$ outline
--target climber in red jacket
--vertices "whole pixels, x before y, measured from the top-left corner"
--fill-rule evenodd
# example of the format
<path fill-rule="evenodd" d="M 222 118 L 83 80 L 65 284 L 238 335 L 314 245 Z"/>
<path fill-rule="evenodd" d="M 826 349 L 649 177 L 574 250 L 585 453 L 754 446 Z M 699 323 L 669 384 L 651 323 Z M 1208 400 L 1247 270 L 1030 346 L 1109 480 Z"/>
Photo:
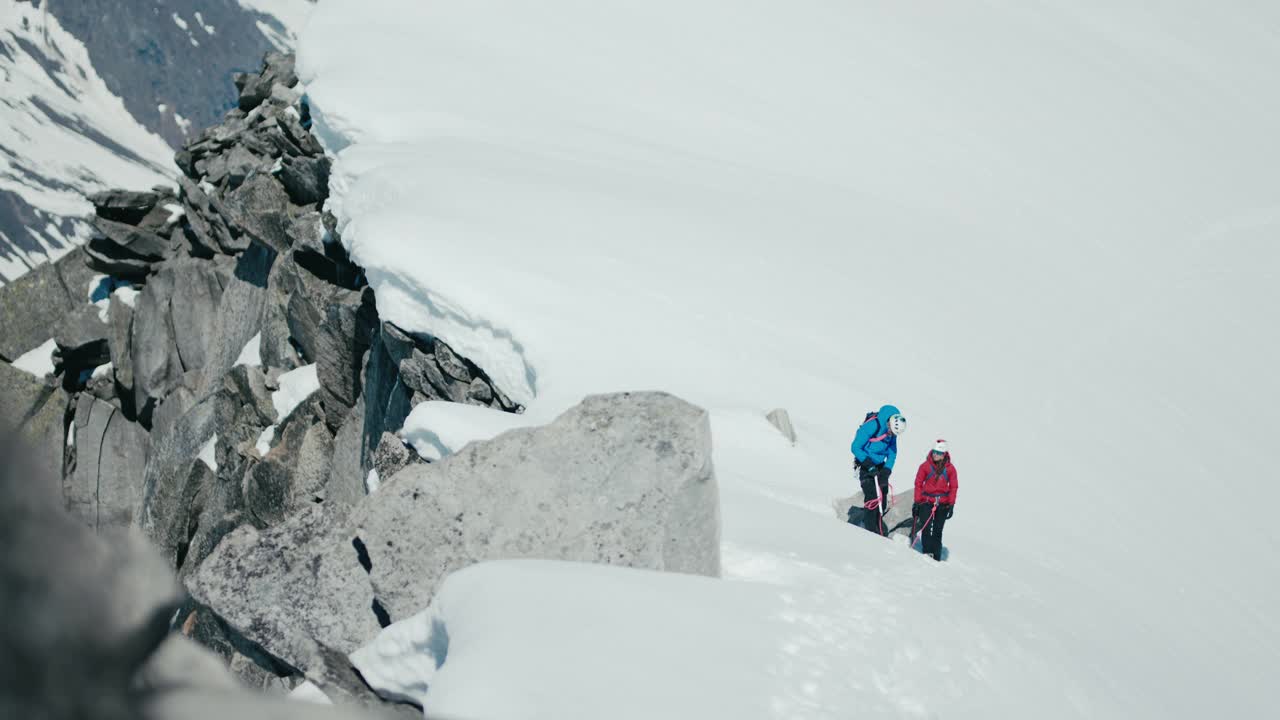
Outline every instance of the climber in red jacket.
<path fill-rule="evenodd" d="M 933 556 L 935 560 L 941 560 L 943 524 L 953 516 L 958 487 L 958 478 L 956 468 L 951 462 L 948 444 L 944 439 L 938 439 L 928 456 L 918 469 L 915 481 L 912 544 L 918 532 L 923 539 L 923 553 Z"/>

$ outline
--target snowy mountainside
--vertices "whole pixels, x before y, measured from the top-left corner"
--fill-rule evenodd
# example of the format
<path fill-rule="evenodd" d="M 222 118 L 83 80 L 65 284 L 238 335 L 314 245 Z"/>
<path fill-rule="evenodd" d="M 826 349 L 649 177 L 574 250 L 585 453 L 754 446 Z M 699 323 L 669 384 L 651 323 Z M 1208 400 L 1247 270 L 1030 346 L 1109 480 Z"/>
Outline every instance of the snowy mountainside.
<path fill-rule="evenodd" d="M 337 154 L 330 204 L 353 259 L 365 268 L 382 314 L 399 326 L 445 339 L 501 380 L 535 422 L 552 418 L 588 393 L 661 388 L 709 408 L 724 499 L 726 576 L 770 584 L 816 626 L 802 636 L 830 673 L 783 682 L 785 691 L 838 699 L 807 708 L 814 717 L 847 717 L 859 701 L 887 716 L 985 716 L 1155 717 L 1258 711 L 1280 630 L 1269 611 L 1280 591 L 1271 566 L 1278 540 L 1251 521 L 1244 536 L 1210 522 L 1237 497 L 1262 507 L 1280 500 L 1280 487 L 1265 474 L 1280 417 L 1273 318 L 1280 210 L 1274 185 L 1280 93 L 1268 74 L 1280 61 L 1280 15 L 1273 3 L 1234 1 L 1231 13 L 1187 3 L 963 3 L 925 9 L 907 3 L 559 2 L 550 4 L 327 0 L 301 38 L 299 62 L 320 135 Z M 911 418 L 892 481 L 904 490 L 934 438 L 950 439 L 963 488 L 945 539 L 952 561 L 932 570 L 921 601 L 896 602 L 921 573 L 907 552 L 834 523 L 829 501 L 853 491 L 848 444 L 863 411 L 890 401 Z M 488 647 L 444 667 L 433 689 L 457 716 L 486 717 L 467 681 L 501 662 L 503 647 Z M 892 648 L 903 626 L 929 651 L 903 657 L 897 671 L 947 679 L 905 687 L 915 705 L 901 705 L 874 649 Z M 788 408 L 801 440 L 780 445 L 762 416 L 777 406 Z M 514 717 L 571 716 L 572 690 L 559 706 L 518 711 Z M 1030 684 L 1002 653 L 1008 650 L 1041 667 Z M 591 632 L 563 614 L 545 614 L 561 633 Z M 866 643 L 823 644 L 829 636 L 865 637 Z M 484 577 L 501 593 L 501 568 Z M 759 717 L 794 716 L 775 706 Z"/>
<path fill-rule="evenodd" d="M 266 51 L 289 48 L 313 5 L 312 0 L 170 0 L 164 3 L 108 0 L 26 2 L 0 0 L 0 77 L 4 98 L 0 121 L 0 284 L 87 239 L 88 227 L 78 219 L 91 211 L 83 195 L 112 187 L 145 188 L 170 181 L 174 173 L 172 151 L 204 127 L 215 123 L 237 101 L 232 72 L 255 69 Z"/>
<path fill-rule="evenodd" d="M 0 78 L 3 82 L 3 110 L 0 114 L 0 280 L 11 280 L 34 265 L 57 256 L 88 238 L 88 226 L 79 218 L 93 211 L 84 195 L 119 185 L 144 188 L 171 181 L 173 152 L 161 138 L 138 124 L 98 75 L 82 43 L 63 28 L 56 18 L 31 5 L 7 0 L 0 8 Z"/>

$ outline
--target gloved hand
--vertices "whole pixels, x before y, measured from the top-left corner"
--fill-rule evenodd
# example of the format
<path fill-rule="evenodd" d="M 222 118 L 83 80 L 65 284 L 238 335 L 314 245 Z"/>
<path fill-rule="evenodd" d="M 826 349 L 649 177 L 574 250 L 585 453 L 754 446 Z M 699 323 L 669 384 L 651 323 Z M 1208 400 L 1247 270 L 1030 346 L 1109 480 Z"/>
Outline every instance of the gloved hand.
<path fill-rule="evenodd" d="M 954 513 L 954 505 L 950 504 L 944 504 L 940 506 L 940 510 L 944 510 L 944 518 L 950 520 Z"/>
<path fill-rule="evenodd" d="M 923 503 L 913 503 L 912 508 L 912 517 L 918 520 L 922 518 L 927 517 L 927 513 L 921 511 L 928 506 Z"/>

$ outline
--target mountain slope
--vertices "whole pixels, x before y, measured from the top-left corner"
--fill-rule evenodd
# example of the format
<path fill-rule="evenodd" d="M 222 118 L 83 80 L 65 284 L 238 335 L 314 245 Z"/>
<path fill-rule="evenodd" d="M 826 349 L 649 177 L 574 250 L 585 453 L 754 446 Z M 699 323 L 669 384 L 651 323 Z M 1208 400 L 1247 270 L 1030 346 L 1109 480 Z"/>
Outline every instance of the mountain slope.
<path fill-rule="evenodd" d="M 63 28 L 56 18 L 26 3 L 6 2 L 0 9 L 0 74 L 3 83 L 3 113 L 0 117 L 0 279 L 9 280 L 88 237 L 88 226 L 77 218 L 93 212 L 83 195 L 119 185 L 143 188 L 168 181 L 174 173 L 171 149 L 162 139 L 138 124 L 98 75 L 83 44 Z"/>
<path fill-rule="evenodd" d="M 550 419 L 588 393 L 661 388 L 710 408 L 724 499 L 726 576 L 771 584 L 801 619 L 803 643 L 867 636 L 822 656 L 831 673 L 812 679 L 813 695 L 856 700 L 900 714 L 878 656 L 855 648 L 894 648 L 901 632 L 932 654 L 899 659 L 898 669 L 956 684 L 911 683 L 918 716 L 947 716 L 955 693 L 978 699 L 953 714 L 984 718 L 983 698 L 1009 698 L 987 706 L 1038 717 L 1190 716 L 1259 710 L 1280 631 L 1269 610 L 1280 590 L 1271 567 L 1278 541 L 1232 503 L 1265 509 L 1280 499 L 1280 487 L 1267 476 L 1280 397 L 1273 336 L 1279 209 L 1274 191 L 1280 94 L 1269 73 L 1279 62 L 1280 16 L 1271 3 L 1232 2 L 1232 13 L 1188 3 L 964 3 L 939 9 L 900 3 L 564 2 L 545 4 L 330 0 L 319 7 L 301 41 L 300 64 L 320 133 L 338 153 L 331 204 L 353 258 L 366 269 L 384 318 L 458 347 L 527 404 L 530 421 Z M 946 539 L 953 552 L 908 618 L 878 625 L 919 572 L 906 552 L 837 524 L 829 502 L 854 490 L 848 444 L 863 411 L 894 401 L 911 419 L 893 481 L 902 490 L 935 437 L 950 439 L 963 487 Z M 1020 693 L 1018 666 L 1061 667 L 1066 682 Z M 801 441 L 782 448 L 762 416 L 775 406 L 788 407 Z M 848 717 L 850 705 L 818 705 L 813 717 Z M 1010 664 L 998 654 L 1009 637 L 1023 662 Z M 548 611 L 565 633 L 590 631 Z M 663 682 L 662 667 L 646 666 L 645 681 Z M 997 590 L 994 612 L 982 606 L 985 588 Z M 804 695 L 804 676 L 783 685 Z M 846 695 L 848 678 L 867 679 Z"/>
<path fill-rule="evenodd" d="M 0 76 L 4 100 L 0 123 L 0 282 L 14 279 L 28 268 L 87 238 L 88 229 L 78 218 L 91 210 L 81 196 L 110 187 L 148 187 L 173 177 L 172 151 L 201 128 L 216 123 L 237 99 L 232 73 L 256 68 L 265 51 L 290 47 L 313 5 L 310 0 L 173 0 L 163 3 L 134 0 L 48 1 L 41 3 L 0 0 Z"/>

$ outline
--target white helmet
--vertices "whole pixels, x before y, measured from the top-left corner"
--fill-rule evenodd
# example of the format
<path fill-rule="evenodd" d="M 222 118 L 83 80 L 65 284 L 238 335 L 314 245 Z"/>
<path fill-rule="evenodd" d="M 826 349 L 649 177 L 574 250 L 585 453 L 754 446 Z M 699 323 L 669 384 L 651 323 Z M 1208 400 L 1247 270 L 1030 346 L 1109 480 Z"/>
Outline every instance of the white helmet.
<path fill-rule="evenodd" d="M 896 436 L 902 434 L 906 427 L 906 418 L 900 414 L 895 414 L 888 419 L 888 429 Z"/>
<path fill-rule="evenodd" d="M 947 441 L 943 439 L 938 439 L 935 443 L 932 451 L 936 453 L 947 454 L 949 451 L 949 447 Z"/>

